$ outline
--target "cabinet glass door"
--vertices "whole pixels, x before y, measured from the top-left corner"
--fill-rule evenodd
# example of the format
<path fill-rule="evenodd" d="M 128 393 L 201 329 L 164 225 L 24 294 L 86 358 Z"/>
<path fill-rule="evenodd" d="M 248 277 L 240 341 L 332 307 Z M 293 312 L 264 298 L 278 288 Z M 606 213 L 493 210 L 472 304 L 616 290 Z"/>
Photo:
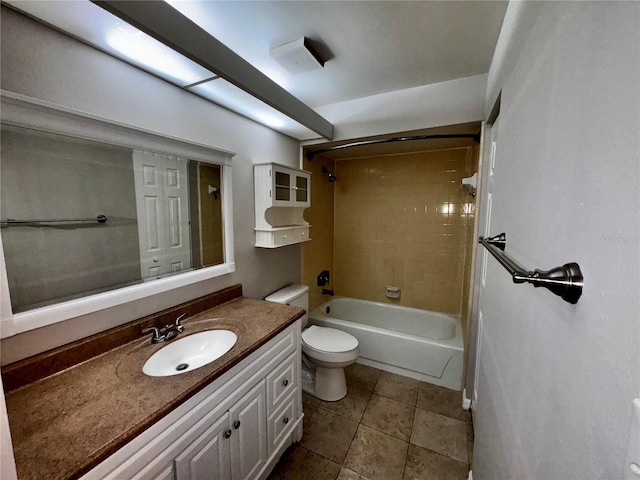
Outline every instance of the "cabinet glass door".
<path fill-rule="evenodd" d="M 274 169 L 275 187 L 275 200 L 280 201 L 291 201 L 291 175 L 287 173 L 275 170 Z"/>
<path fill-rule="evenodd" d="M 296 202 L 305 203 L 308 201 L 308 177 L 296 176 Z"/>

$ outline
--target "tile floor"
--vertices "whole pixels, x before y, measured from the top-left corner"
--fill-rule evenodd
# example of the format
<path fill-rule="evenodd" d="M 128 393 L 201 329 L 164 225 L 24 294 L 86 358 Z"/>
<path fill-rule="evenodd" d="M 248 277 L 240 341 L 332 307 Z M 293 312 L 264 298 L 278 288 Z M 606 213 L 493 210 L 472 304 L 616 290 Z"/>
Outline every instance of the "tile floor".
<path fill-rule="evenodd" d="M 462 393 L 355 363 L 346 369 L 349 394 L 339 402 L 324 402 L 303 393 L 304 435 L 300 443 L 289 448 L 271 473 L 269 480 L 407 480 L 412 479 L 467 480 L 473 449 L 473 430 L 470 414 L 461 408 Z"/>

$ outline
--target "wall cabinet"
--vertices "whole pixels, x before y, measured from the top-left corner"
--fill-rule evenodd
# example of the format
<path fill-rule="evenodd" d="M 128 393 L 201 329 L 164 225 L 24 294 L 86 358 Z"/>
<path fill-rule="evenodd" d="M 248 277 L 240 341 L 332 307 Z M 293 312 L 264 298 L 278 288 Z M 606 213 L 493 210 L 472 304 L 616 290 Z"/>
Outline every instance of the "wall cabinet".
<path fill-rule="evenodd" d="M 255 219 L 256 247 L 273 248 L 311 240 L 309 236 L 309 224 L 304 220 L 303 211 L 310 206 L 310 172 L 295 169 L 276 164 L 275 163 L 254 165 L 255 197 Z"/>
<path fill-rule="evenodd" d="M 84 476 L 85 480 L 101 478 L 176 480 L 216 479 L 239 480 L 265 478 L 288 446 L 302 437 L 302 414 L 300 380 L 300 322 L 298 321 L 157 423 Z"/>

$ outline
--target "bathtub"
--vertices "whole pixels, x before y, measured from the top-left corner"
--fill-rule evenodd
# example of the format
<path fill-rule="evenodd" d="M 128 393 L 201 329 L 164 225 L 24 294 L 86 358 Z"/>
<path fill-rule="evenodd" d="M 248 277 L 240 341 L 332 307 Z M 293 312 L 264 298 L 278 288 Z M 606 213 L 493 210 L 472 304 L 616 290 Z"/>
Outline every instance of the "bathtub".
<path fill-rule="evenodd" d="M 309 313 L 309 324 L 335 328 L 349 333 L 358 339 L 360 350 L 360 356 L 357 362 L 456 390 L 461 390 L 463 361 L 463 344 L 461 323 L 458 317 L 442 313 L 342 297 L 334 297 Z"/>

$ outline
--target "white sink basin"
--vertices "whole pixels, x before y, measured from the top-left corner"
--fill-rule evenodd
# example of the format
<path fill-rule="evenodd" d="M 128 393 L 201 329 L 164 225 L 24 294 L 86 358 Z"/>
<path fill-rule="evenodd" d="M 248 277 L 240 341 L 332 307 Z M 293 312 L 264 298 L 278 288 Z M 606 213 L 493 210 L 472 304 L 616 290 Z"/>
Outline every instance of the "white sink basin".
<path fill-rule="evenodd" d="M 158 351 L 147 360 L 143 367 L 143 374 L 156 377 L 176 375 L 188 372 L 203 366 L 219 358 L 230 350 L 237 341 L 237 336 L 234 332 L 227 330 L 209 330 L 190 335 L 177 340 L 173 340 L 166 346 Z"/>

